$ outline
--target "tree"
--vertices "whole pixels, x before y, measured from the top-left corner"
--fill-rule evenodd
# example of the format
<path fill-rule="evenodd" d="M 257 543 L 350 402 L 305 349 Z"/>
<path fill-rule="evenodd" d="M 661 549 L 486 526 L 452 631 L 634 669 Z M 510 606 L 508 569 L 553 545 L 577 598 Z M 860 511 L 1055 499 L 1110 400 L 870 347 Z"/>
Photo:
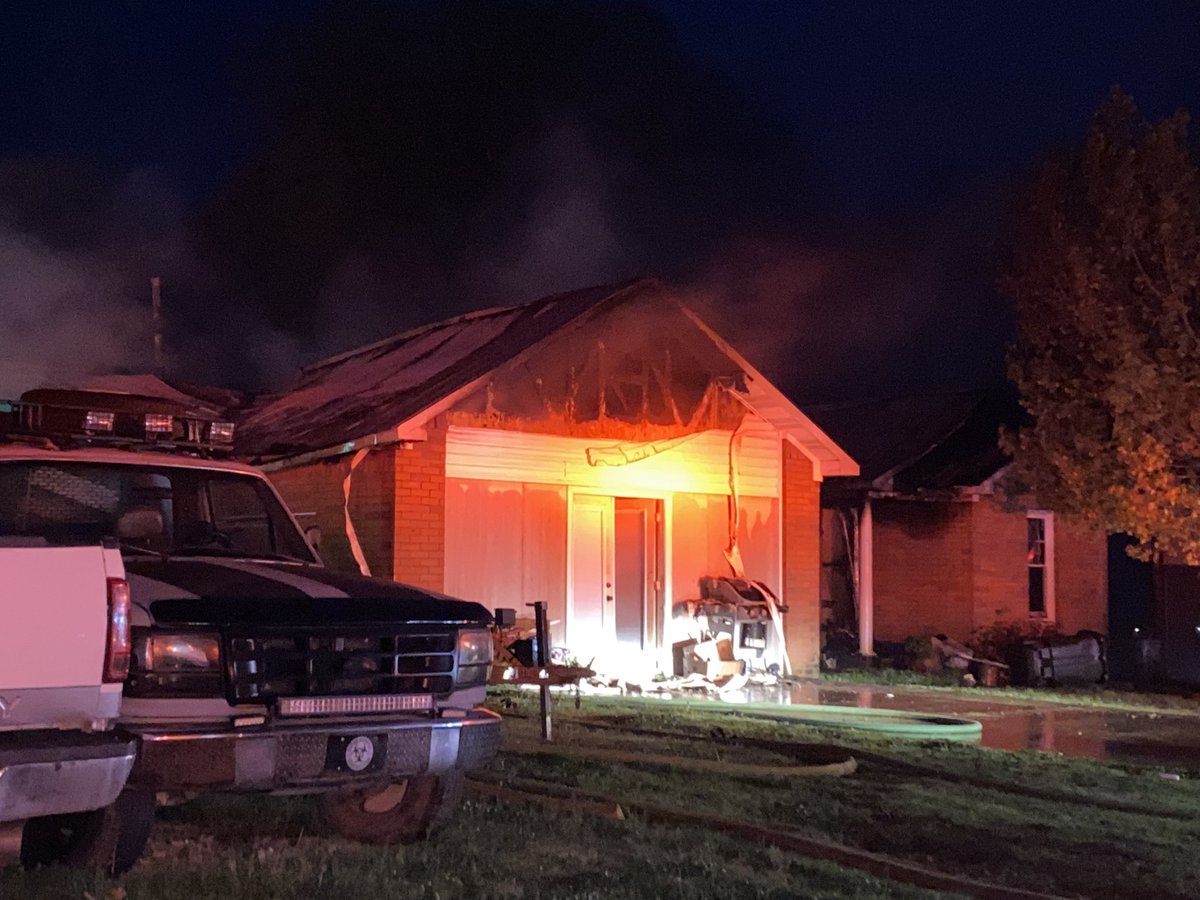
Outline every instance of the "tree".
<path fill-rule="evenodd" d="M 1019 199 L 1012 259 L 1000 287 L 1015 303 L 1019 334 L 1009 356 L 1009 371 L 1034 422 L 1008 438 L 1016 459 L 1016 476 L 1046 505 L 1113 532 L 1127 532 L 1139 542 L 1134 554 L 1147 559 L 1160 552 L 1183 557 L 1190 564 L 1200 563 L 1200 249 L 1200 177 L 1187 137 L 1188 117 L 1183 111 L 1153 125 L 1142 120 L 1131 98 L 1116 87 L 1098 109 L 1083 146 L 1046 163 Z"/>

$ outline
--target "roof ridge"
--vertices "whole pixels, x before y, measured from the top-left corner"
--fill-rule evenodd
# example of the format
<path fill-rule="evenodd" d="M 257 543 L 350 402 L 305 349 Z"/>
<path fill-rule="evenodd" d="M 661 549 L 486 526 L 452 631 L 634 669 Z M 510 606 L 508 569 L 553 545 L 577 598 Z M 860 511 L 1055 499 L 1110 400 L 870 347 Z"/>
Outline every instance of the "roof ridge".
<path fill-rule="evenodd" d="M 874 404 L 894 403 L 898 401 L 943 397 L 977 395 L 983 396 L 997 387 L 952 388 L 883 395 L 874 395 L 860 398 L 819 402 L 806 402 L 801 405 L 805 410 L 844 408 Z"/>
<path fill-rule="evenodd" d="M 345 361 L 403 340 L 409 340 L 438 329 L 505 313 L 540 302 L 532 301 L 529 303 L 510 306 L 499 306 L 465 312 L 456 316 L 417 326 L 364 345 L 321 359 L 302 368 L 300 374 L 307 374 Z"/>
<path fill-rule="evenodd" d="M 898 473 L 916 465 L 944 446 L 951 438 L 965 427 L 978 412 L 979 406 L 975 405 L 960 418 L 955 416 L 954 424 L 923 450 L 909 459 L 901 461 L 872 480 L 872 483 L 878 483 L 881 479 L 894 478 Z"/>
<path fill-rule="evenodd" d="M 301 368 L 300 375 L 308 374 L 404 340 L 410 340 L 437 329 L 546 304 L 587 290 L 610 289 L 602 299 L 635 286 L 659 282 L 654 276 L 641 276 L 620 282 L 587 288 L 555 292 L 527 302 L 468 311 L 452 317 L 420 325 L 364 345 L 322 359 Z"/>

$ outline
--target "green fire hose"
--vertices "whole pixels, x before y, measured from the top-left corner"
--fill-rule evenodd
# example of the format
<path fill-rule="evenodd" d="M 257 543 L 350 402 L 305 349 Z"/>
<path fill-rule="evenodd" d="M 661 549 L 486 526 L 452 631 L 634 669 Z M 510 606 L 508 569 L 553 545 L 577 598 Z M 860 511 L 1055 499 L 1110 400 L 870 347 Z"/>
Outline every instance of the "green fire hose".
<path fill-rule="evenodd" d="M 848 707 L 816 704 L 777 704 L 757 703 L 744 705 L 712 704 L 713 711 L 748 718 L 799 724 L 825 729 L 847 729 L 885 737 L 935 741 L 978 742 L 982 735 L 982 724 L 975 720 L 907 711 L 875 708 Z"/>
<path fill-rule="evenodd" d="M 661 704 L 664 710 L 682 708 L 695 713 L 795 724 L 827 730 L 847 730 L 871 736 L 925 741 L 978 742 L 982 735 L 982 724 L 976 720 L 912 711 L 816 704 L 783 704 L 762 702 L 730 703 L 713 700 L 671 700 L 637 696 L 627 697 L 591 697 L 589 701 L 598 706 L 636 706 L 642 710 Z"/>

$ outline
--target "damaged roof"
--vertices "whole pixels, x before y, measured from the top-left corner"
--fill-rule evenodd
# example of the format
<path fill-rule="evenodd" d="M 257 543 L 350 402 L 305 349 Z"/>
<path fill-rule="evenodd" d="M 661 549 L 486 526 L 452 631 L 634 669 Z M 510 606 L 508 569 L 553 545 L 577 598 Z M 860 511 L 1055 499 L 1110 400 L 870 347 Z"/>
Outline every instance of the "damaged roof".
<path fill-rule="evenodd" d="M 858 473 L 855 461 L 654 278 L 557 294 L 519 306 L 483 310 L 417 328 L 314 364 L 302 371 L 297 381 L 284 391 L 259 397 L 247 408 L 236 430 L 238 454 L 257 460 L 288 460 L 329 451 L 347 452 L 385 438 L 394 440 L 419 439 L 425 422 L 483 385 L 492 373 L 563 331 L 622 304 L 644 299 L 662 299 L 675 303 L 713 345 L 747 374 L 743 402 L 775 427 L 813 461 L 815 475 Z"/>
<path fill-rule="evenodd" d="M 252 457 L 283 456 L 328 448 L 402 425 L 447 397 L 457 394 L 501 365 L 582 316 L 614 301 L 626 292 L 657 286 L 656 282 L 638 281 L 622 285 L 598 287 L 550 296 L 525 305 L 477 311 L 407 331 L 381 341 L 323 360 L 303 370 L 298 380 L 285 391 L 262 396 L 252 404 L 238 425 L 237 452 Z"/>
<path fill-rule="evenodd" d="M 902 493 L 937 492 L 981 485 L 1010 462 L 999 445 L 1000 428 L 1020 426 L 1027 421 L 1014 392 L 1006 388 L 929 393 L 909 396 L 808 405 L 804 408 L 817 424 L 860 462 L 860 481 L 877 489 Z"/>

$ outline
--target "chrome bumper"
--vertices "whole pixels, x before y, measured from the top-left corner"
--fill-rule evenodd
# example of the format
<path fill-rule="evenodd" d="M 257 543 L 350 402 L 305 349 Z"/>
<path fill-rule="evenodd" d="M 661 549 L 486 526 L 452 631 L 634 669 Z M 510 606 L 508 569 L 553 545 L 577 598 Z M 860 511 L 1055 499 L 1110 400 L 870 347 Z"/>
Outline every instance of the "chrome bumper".
<path fill-rule="evenodd" d="M 113 803 L 125 785 L 134 763 L 136 742 L 127 737 L 104 734 L 93 735 L 68 732 L 25 732 L 0 734 L 0 822 L 16 821 L 33 817 L 87 811 L 101 808 Z"/>
<path fill-rule="evenodd" d="M 138 730 L 142 745 L 129 783 L 157 791 L 225 790 L 254 791 L 319 789 L 383 779 L 396 779 L 423 774 L 438 774 L 455 769 L 469 770 L 485 765 L 497 752 L 500 739 L 500 716 L 479 708 L 459 718 L 431 719 L 427 718 L 323 722 L 315 719 L 219 731 L 207 730 Z M 357 772 L 330 766 L 331 739 L 350 739 L 361 736 L 370 737 L 379 757 L 370 768 Z"/>

